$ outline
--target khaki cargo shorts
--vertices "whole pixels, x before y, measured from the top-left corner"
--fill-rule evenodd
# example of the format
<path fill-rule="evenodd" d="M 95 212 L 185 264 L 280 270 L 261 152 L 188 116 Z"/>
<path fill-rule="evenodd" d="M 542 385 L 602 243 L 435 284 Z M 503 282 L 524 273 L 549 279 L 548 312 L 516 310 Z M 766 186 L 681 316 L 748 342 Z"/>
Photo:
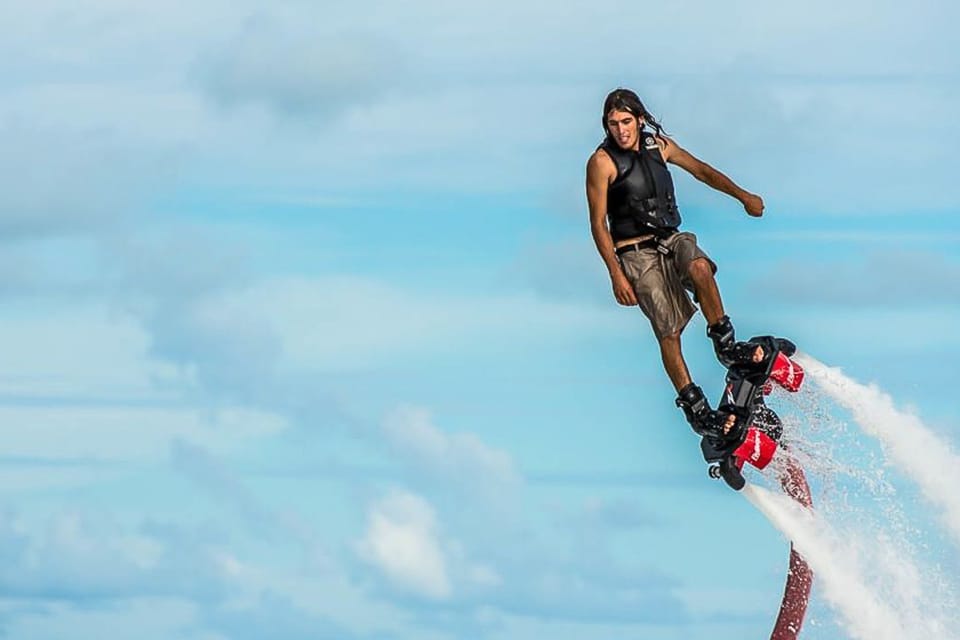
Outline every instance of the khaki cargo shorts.
<path fill-rule="evenodd" d="M 654 246 L 626 252 L 619 256 L 620 263 L 636 295 L 640 307 L 649 320 L 657 338 L 680 333 L 697 310 L 688 292 L 694 292 L 693 284 L 688 275 L 689 264 L 695 259 L 706 258 L 715 274 L 718 267 L 697 244 L 696 236 L 689 232 L 678 232 L 662 242 L 670 250 L 669 255 L 664 255 Z"/>

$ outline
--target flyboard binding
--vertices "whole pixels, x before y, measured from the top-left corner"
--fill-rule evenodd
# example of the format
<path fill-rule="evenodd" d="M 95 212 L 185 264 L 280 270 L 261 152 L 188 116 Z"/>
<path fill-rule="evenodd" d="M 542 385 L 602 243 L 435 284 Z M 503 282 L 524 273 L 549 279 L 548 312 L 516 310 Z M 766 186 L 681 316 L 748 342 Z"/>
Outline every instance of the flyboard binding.
<path fill-rule="evenodd" d="M 732 489 L 739 491 L 746 485 L 741 471 L 745 461 L 759 469 L 765 468 L 776 453 L 783 430 L 782 422 L 775 412 L 765 404 L 764 397 L 772 391 L 772 385 L 776 384 L 790 392 L 799 391 L 805 375 L 802 368 L 789 357 L 796 352 L 796 346 L 787 339 L 770 336 L 756 336 L 746 342 L 763 348 L 764 358 L 759 363 L 733 364 L 728 370 L 725 389 L 718 408 L 722 412 L 732 414 L 737 418 L 734 425 L 727 434 L 713 433 L 704 434 L 700 445 L 706 462 L 711 463 L 709 474 L 712 478 L 724 480 Z"/>

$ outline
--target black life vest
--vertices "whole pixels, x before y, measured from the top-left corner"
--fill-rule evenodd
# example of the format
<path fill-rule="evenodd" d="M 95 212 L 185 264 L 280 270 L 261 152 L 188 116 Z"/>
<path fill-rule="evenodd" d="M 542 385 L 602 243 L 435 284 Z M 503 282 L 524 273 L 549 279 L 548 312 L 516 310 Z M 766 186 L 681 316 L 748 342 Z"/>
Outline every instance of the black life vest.
<path fill-rule="evenodd" d="M 676 232 L 682 220 L 676 202 L 673 181 L 653 134 L 641 132 L 639 151 L 623 149 L 609 137 L 598 147 L 608 154 L 617 167 L 617 178 L 609 185 L 607 195 L 607 211 L 609 230 L 614 241 L 651 234 L 662 238 Z"/>

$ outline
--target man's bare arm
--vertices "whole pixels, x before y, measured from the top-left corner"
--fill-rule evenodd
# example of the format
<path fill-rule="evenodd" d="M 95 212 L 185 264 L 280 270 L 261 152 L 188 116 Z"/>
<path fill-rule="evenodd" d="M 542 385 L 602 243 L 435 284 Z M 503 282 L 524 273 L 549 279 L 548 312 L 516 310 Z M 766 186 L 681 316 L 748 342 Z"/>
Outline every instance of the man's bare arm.
<path fill-rule="evenodd" d="M 611 159 L 598 151 L 593 154 L 587 164 L 586 188 L 590 218 L 591 232 L 598 250 L 608 270 L 615 298 L 620 305 L 633 306 L 638 304 L 635 292 L 624 274 L 616 255 L 614 243 L 606 223 L 607 190 L 610 182 L 616 174 L 616 169 Z"/>
<path fill-rule="evenodd" d="M 587 164 L 586 177 L 586 189 L 592 235 L 600 255 L 611 274 L 621 269 L 615 253 L 614 243 L 606 224 L 606 206 L 610 167 L 603 161 L 607 159 L 596 152 L 590 158 Z"/>
<path fill-rule="evenodd" d="M 749 215 L 757 217 L 762 216 L 764 205 L 760 197 L 741 188 L 723 173 L 697 158 L 681 147 L 675 142 L 665 137 L 658 137 L 658 141 L 663 156 L 666 161 L 681 167 L 700 181 L 717 190 L 732 196 L 741 202 Z"/>

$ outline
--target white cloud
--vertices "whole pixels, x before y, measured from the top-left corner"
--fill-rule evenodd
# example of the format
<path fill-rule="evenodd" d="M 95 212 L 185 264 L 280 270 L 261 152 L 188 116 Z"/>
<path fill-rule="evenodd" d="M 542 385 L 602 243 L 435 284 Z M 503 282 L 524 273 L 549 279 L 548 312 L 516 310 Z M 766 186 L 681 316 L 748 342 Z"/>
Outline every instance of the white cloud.
<path fill-rule="evenodd" d="M 6 452 L 12 455 L 58 458 L 85 458 L 91 460 L 136 461 L 161 460 L 165 458 L 171 441 L 177 438 L 187 438 L 218 451 L 227 451 L 241 448 L 250 440 L 276 434 L 287 425 L 281 417 L 272 414 L 239 408 L 216 409 L 147 407 L 139 408 L 105 405 L 88 407 L 67 404 L 61 407 L 0 407 L 0 415 Z"/>
<path fill-rule="evenodd" d="M 233 640 L 261 640 L 269 637 L 287 640 L 348 640 L 367 636 L 352 631 L 339 625 L 330 618 L 317 613 L 312 606 L 299 604 L 285 594 L 270 591 L 262 594 L 255 602 L 226 606 L 204 612 L 203 621 L 206 627 L 217 632 L 216 638 L 229 638 Z"/>
<path fill-rule="evenodd" d="M 218 405 L 205 400 L 184 400 L 197 389 L 189 374 L 151 356 L 151 338 L 141 325 L 127 315 L 109 311 L 96 304 L 33 303 L 20 307 L 9 305 L 3 319 L 0 346 L 9 362 L 16 362 L 0 376 L 0 422 L 6 455 L 50 460 L 73 459 L 128 461 L 163 460 L 173 438 L 185 438 L 219 452 L 234 450 L 253 440 L 275 434 L 287 428 L 286 418 L 271 412 L 228 403 Z"/>
<path fill-rule="evenodd" d="M 474 559 L 461 541 L 443 534 L 434 508 L 425 498 L 407 491 L 395 489 L 369 507 L 365 534 L 356 546 L 360 559 L 376 569 L 398 591 L 434 601 L 470 601 L 479 596 L 493 593 L 505 583 L 501 572 L 491 565 Z"/>
<path fill-rule="evenodd" d="M 159 530 L 125 529 L 110 517 L 78 511 L 64 511 L 48 516 L 47 520 L 38 522 L 8 511 L 0 514 L 0 539 L 3 556 L 0 580 L 5 594 L 37 599 L 65 599 L 78 601 L 156 595 L 173 595 L 194 599 L 217 598 L 229 581 L 219 551 L 177 535 L 160 535 Z"/>
<path fill-rule="evenodd" d="M 28 306 L 7 308 L 2 320 L 3 329 L 0 333 L 0 348 L 10 362 L 17 362 L 17 367 L 6 369 L 0 380 L 0 392 L 7 394 L 71 396 L 144 398 L 150 396 L 155 380 L 176 379 L 176 372 L 168 365 L 147 358 L 150 337 L 135 321 L 112 313 L 99 304 L 45 305 L 34 302 Z"/>
<path fill-rule="evenodd" d="M 3 636 L 11 640 L 59 640 L 65 638 L 136 638 L 140 640 L 214 640 L 209 633 L 191 630 L 197 615 L 197 605 L 191 601 L 175 597 L 162 596 L 158 597 L 133 597 L 125 599 L 122 606 L 81 606 L 60 600 L 46 602 L 41 606 L 26 603 L 21 599 L 0 600 L 0 616 L 3 620 Z"/>
<path fill-rule="evenodd" d="M 367 531 L 357 545 L 361 558 L 381 571 L 386 578 L 397 587 L 423 597 L 434 600 L 445 600 L 453 594 L 453 588 L 448 574 L 447 563 L 434 510 L 426 500 L 414 494 L 395 490 L 372 506 L 368 512 Z"/>
<path fill-rule="evenodd" d="M 447 6 L 438 2 L 369 4 L 361 25 L 347 6 L 225 4 L 214 2 L 130 8 L 108 1 L 77 14 L 67 2 L 46 2 L 38 8 L 0 13 L 10 37 L 0 47 L 7 60 L 26 60 L 33 73 L 10 85 L 0 110 L 11 122 L 40 123 L 39 133 L 7 125 L 0 163 L 7 177 L 0 203 L 15 211 L 0 219 L 8 228 L 73 227 L 111 217 L 181 176 L 196 185 L 250 192 L 308 190 L 350 196 L 358 187 L 449 188 L 494 192 L 581 182 L 582 163 L 599 134 L 596 114 L 604 91 L 619 83 L 633 85 L 690 147 L 772 198 L 770 204 L 823 208 L 850 213 L 866 208 L 893 211 L 914 205 L 932 208 L 957 203 L 958 193 L 949 170 L 958 98 L 951 79 L 958 71 L 948 25 L 957 20 L 957 9 L 942 2 L 922 2 L 906 15 L 894 5 L 821 3 L 797 9 L 750 1 L 733 11 L 691 2 L 649 7 L 623 2 L 607 7 L 625 19 L 661 27 L 643 30 L 634 63 L 626 67 L 618 50 L 607 45 L 620 37 L 620 22 L 599 19 L 591 2 L 574 2 L 560 15 L 539 2 Z M 203 90 L 229 103 L 270 105 L 278 118 L 265 117 L 258 109 L 226 114 L 203 103 Z M 885 152 L 905 137 L 913 153 L 898 155 L 898 180 L 885 180 Z M 303 111 L 342 115 L 336 128 L 301 122 Z M 136 66 L 125 55 L 133 45 L 140 53 Z M 708 197 L 690 194 L 690 202 L 710 204 Z M 489 48 L 489 33 L 497 33 L 498 47 Z M 365 170 L 387 163 L 390 171 Z M 392 67 L 403 59 L 404 74 Z"/>
<path fill-rule="evenodd" d="M 205 64 L 205 87 L 216 100 L 229 105 L 251 103 L 265 105 L 289 115 L 333 115 L 355 104 L 366 104 L 377 101 L 393 82 L 390 77 L 397 73 L 399 57 L 381 38 L 354 33 L 348 35 L 331 30 L 321 23 L 299 19 L 280 19 L 275 15 L 258 13 L 247 18 L 241 32 Z"/>
<path fill-rule="evenodd" d="M 415 407 L 401 407 L 388 414 L 384 421 L 383 431 L 388 441 L 394 449 L 409 460 L 414 469 L 427 469 L 440 476 L 442 483 L 453 482 L 463 484 L 485 493 L 490 493 L 500 496 L 513 494 L 522 481 L 519 473 L 509 453 L 489 446 L 473 433 L 447 433 L 435 426 L 428 410 Z"/>
<path fill-rule="evenodd" d="M 383 279 L 353 276 L 320 276 L 312 278 L 276 278 L 263 280 L 241 292 L 227 292 L 204 300 L 194 313 L 205 322 L 227 324 L 259 320 L 282 341 L 282 368 L 303 371 L 331 371 L 361 368 L 403 357 L 433 356 L 448 352 L 453 346 L 469 351 L 506 352 L 518 343 L 552 339 L 585 329 L 600 330 L 616 326 L 615 315 L 580 305 L 557 303 L 520 293 L 465 295 L 456 291 L 425 292 L 396 285 Z"/>
<path fill-rule="evenodd" d="M 960 262 L 948 254 L 931 251 L 907 251 L 898 248 L 845 259 L 818 262 L 782 262 L 773 266 L 766 275 L 757 279 L 752 285 L 752 289 L 769 291 L 769 298 L 788 303 L 823 304 L 857 308 L 879 307 L 901 309 L 908 305 L 914 310 L 960 304 Z"/>
<path fill-rule="evenodd" d="M 209 452 L 202 448 L 183 440 L 176 440 L 171 447 L 172 462 L 177 469 L 191 478 L 197 486 L 211 494 L 219 503 L 232 509 L 250 528 L 254 533 L 259 533 L 269 540 L 280 538 L 280 543 L 291 541 L 300 545 L 307 561 L 318 566 L 330 562 L 326 550 L 320 545 L 316 532 L 296 513 L 276 510 L 261 500 L 236 473 Z M 225 568 L 243 570 L 243 566 L 228 558 Z M 271 535 L 279 532 L 281 536 Z"/>
<path fill-rule="evenodd" d="M 129 209 L 156 186 L 161 177 L 169 173 L 168 159 L 157 149 L 135 149 L 131 141 L 81 126 L 76 129 L 52 130 L 36 125 L 28 113 L 0 120 L 0 133 L 5 143 L 0 149 L 0 225 L 5 237 L 44 234 L 83 233 L 118 223 Z"/>
<path fill-rule="evenodd" d="M 202 249 L 188 243 L 186 247 L 173 247 L 159 260 L 153 252 L 142 252 L 147 268 L 132 249 L 123 259 L 133 265 L 124 292 L 124 307 L 140 322 L 132 324 L 155 366 L 165 363 L 175 379 L 236 401 L 275 407 L 295 393 L 297 379 L 316 374 L 363 370 L 391 363 L 448 357 L 450 353 L 496 355 L 589 332 L 622 330 L 625 320 L 615 309 L 583 305 L 573 301 L 553 301 L 531 292 L 501 291 L 464 293 L 460 290 L 422 288 L 377 277 L 326 274 L 309 277 L 280 276 L 253 278 L 223 267 L 223 261 L 204 258 Z M 193 265 L 195 257 L 200 267 L 192 278 L 186 265 Z"/>
<path fill-rule="evenodd" d="M 503 584 L 503 579 L 500 574 L 490 567 L 482 565 L 474 565 L 469 570 L 469 579 L 475 584 L 481 587 L 496 588 Z"/>

